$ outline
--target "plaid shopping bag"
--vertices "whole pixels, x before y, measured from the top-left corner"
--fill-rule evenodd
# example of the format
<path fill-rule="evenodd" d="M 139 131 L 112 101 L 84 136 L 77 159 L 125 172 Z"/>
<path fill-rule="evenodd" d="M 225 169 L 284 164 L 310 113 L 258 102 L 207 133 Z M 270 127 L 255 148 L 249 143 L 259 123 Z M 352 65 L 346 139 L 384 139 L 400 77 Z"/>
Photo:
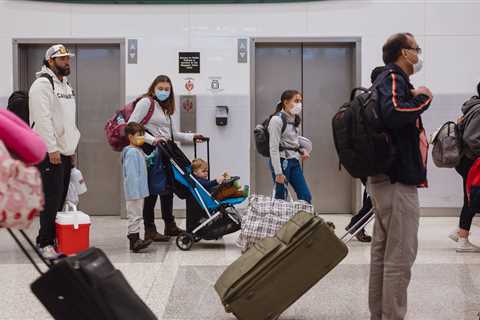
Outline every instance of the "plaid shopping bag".
<path fill-rule="evenodd" d="M 241 233 L 237 242 L 242 248 L 242 250 L 246 250 L 258 241 L 267 237 L 273 237 L 280 228 L 286 223 L 296 214 L 300 211 L 303 211 L 314 214 L 314 210 L 313 206 L 302 200 L 298 201 L 287 201 L 275 199 L 266 196 L 258 195 L 254 195 L 249 198 L 248 209 L 242 220 Z"/>

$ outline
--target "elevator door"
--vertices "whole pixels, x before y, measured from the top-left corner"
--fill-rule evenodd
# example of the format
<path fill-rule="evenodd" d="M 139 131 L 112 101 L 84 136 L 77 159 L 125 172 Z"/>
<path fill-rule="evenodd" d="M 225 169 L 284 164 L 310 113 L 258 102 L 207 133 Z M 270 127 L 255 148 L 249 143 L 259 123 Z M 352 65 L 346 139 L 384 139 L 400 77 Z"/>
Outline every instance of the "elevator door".
<path fill-rule="evenodd" d="M 71 73 L 68 78 L 76 94 L 77 114 L 77 125 L 82 135 L 76 156 L 77 166 L 82 172 L 88 187 L 88 192 L 80 197 L 80 206 L 82 210 L 93 215 L 119 215 L 121 208 L 121 172 L 119 154 L 112 151 L 106 141 L 103 129 L 106 121 L 124 101 L 121 83 L 121 73 L 120 46 L 116 44 L 97 44 L 93 45 L 79 44 L 66 46 L 76 55 L 71 60 Z M 34 45 L 20 45 L 18 59 L 19 63 L 20 89 L 27 90 L 35 78 L 35 73 L 40 69 L 45 51 L 52 44 Z"/>
<path fill-rule="evenodd" d="M 256 123 L 260 123 L 270 116 L 275 110 L 276 106 L 283 91 L 286 88 L 301 90 L 302 76 L 302 51 L 300 45 L 283 45 L 281 46 L 272 46 L 258 47 L 256 50 L 255 61 L 256 59 L 255 68 L 256 81 L 255 88 L 255 115 Z M 273 182 L 268 159 L 256 153 L 255 158 L 255 184 L 256 192 L 260 194 L 271 195 L 273 191 Z"/>
<path fill-rule="evenodd" d="M 320 213 L 352 213 L 352 178 L 344 171 L 339 171 L 338 159 L 334 148 L 331 127 L 331 119 L 333 115 L 344 102 L 348 100 L 350 90 L 353 86 L 354 72 L 353 46 L 347 45 L 311 45 L 307 44 L 285 45 L 257 45 L 255 55 L 255 123 L 260 123 L 268 114 L 272 113 L 283 91 L 287 89 L 298 89 L 302 91 L 304 98 L 302 120 L 302 134 L 313 141 L 313 150 L 311 159 L 303 163 L 304 174 L 311 190 L 316 211 Z M 273 183 L 267 160 L 256 155 L 255 170 L 255 187 L 257 193 L 266 194 L 271 194 Z"/>

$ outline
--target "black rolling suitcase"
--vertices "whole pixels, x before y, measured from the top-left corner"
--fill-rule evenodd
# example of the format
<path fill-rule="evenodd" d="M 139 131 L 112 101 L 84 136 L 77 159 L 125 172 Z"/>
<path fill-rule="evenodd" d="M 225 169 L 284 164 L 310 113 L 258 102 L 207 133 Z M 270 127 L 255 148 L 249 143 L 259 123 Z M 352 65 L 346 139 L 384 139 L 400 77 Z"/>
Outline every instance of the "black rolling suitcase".
<path fill-rule="evenodd" d="M 153 320 L 157 318 L 131 287 L 121 272 L 114 267 L 102 250 L 95 248 L 91 248 L 75 256 L 64 258 L 55 263 L 45 260 L 40 254 L 26 234 L 22 230 L 20 232 L 36 253 L 48 267 L 47 271 L 43 272 L 24 247 L 12 230 L 7 229 L 25 254 L 39 272 L 41 276 L 31 284 L 31 290 L 55 319 L 74 320 L 85 320 L 89 319 L 100 320 Z"/>

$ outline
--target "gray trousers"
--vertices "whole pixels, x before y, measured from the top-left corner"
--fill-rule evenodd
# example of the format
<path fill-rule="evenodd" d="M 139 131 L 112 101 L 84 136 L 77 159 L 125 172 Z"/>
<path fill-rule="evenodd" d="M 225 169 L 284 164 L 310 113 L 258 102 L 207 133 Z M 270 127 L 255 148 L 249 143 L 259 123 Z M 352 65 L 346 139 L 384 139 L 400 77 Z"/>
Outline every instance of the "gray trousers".
<path fill-rule="evenodd" d="M 391 184 L 389 178 L 384 175 L 373 177 L 368 180 L 367 188 L 372 198 L 376 214 L 371 251 L 371 262 L 369 292 L 369 306 L 372 320 L 403 320 L 407 312 L 407 291 L 411 276 L 411 269 L 416 258 L 418 246 L 419 208 L 418 191 L 416 186 L 409 186 L 399 183 Z"/>
<path fill-rule="evenodd" d="M 144 199 L 139 199 L 137 200 L 127 200 L 126 202 L 126 206 L 128 222 L 128 234 L 139 233 L 140 233 L 141 223 L 142 225 L 143 219 L 143 211 Z"/>

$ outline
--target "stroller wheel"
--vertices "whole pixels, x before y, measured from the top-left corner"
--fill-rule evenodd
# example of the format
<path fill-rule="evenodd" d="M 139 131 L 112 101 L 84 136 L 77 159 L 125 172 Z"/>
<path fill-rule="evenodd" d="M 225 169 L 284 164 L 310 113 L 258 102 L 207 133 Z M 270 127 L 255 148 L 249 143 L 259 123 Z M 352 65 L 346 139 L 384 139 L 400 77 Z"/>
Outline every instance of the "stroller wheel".
<path fill-rule="evenodd" d="M 193 245 L 194 241 L 194 239 L 192 235 L 188 233 L 182 233 L 177 237 L 176 242 L 178 248 L 183 251 L 187 251 L 190 250 Z"/>

